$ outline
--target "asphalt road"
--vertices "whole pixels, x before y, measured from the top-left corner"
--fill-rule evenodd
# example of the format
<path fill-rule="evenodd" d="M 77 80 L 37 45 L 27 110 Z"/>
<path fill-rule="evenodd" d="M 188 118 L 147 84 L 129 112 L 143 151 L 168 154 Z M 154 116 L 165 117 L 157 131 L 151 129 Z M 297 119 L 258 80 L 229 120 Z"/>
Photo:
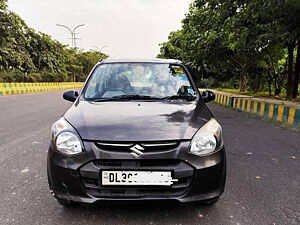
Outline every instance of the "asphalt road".
<path fill-rule="evenodd" d="M 195 205 L 126 203 L 101 204 L 97 206 L 89 207 L 80 206 L 67 209 L 59 205 L 49 192 L 46 175 L 46 155 L 50 134 L 50 128 L 53 122 L 57 120 L 70 104 L 62 99 L 62 92 L 56 92 L 0 97 L 0 224 L 24 224 L 28 225 L 41 224 L 128 224 L 132 225 L 137 224 L 204 224 L 225 225 L 229 224 L 242 225 L 246 224 L 263 225 L 300 224 L 300 133 L 285 130 L 278 126 L 214 104 L 209 104 L 210 108 L 223 127 L 225 143 L 227 148 L 228 172 L 226 191 L 217 204 L 211 207 L 207 207 Z"/>

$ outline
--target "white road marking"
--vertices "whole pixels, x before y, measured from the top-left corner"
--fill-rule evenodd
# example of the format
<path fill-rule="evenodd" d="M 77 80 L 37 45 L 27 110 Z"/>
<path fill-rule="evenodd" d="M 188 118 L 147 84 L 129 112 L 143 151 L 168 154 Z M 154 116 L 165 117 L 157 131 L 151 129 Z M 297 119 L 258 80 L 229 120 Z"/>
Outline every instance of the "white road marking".
<path fill-rule="evenodd" d="M 30 170 L 29 169 L 28 167 L 24 167 L 26 168 L 22 170 L 21 173 L 26 173 Z"/>

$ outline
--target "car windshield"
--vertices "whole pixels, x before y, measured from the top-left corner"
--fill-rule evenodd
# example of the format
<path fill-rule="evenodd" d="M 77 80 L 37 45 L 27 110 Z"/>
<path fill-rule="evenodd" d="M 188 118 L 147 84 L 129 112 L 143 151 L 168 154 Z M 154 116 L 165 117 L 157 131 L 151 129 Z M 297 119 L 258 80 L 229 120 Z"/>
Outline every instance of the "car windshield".
<path fill-rule="evenodd" d="M 99 65 L 94 71 L 91 78 L 87 84 L 84 94 L 85 99 L 90 101 L 103 100 L 134 98 L 155 99 L 161 99 L 171 97 L 195 97 L 195 92 L 183 67 L 179 65 L 150 63 L 110 63 Z"/>

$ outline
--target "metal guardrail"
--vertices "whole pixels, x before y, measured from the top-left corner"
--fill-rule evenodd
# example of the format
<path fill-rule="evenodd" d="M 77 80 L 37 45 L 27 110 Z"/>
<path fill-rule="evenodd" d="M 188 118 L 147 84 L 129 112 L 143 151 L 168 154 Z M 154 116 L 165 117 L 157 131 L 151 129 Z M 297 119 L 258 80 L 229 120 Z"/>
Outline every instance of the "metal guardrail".
<path fill-rule="evenodd" d="M 216 102 L 223 105 L 242 111 L 255 114 L 264 117 L 268 118 L 275 121 L 279 121 L 290 125 L 297 128 L 300 128 L 300 109 L 288 106 L 277 104 L 272 103 L 268 103 L 263 101 L 254 100 L 248 97 L 237 96 L 227 95 L 216 93 Z"/>

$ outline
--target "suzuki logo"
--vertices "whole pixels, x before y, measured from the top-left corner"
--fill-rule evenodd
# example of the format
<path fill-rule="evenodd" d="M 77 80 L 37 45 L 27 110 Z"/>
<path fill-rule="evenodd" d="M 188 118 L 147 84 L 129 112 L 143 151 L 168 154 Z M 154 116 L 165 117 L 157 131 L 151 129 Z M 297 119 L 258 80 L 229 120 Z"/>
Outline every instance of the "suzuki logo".
<path fill-rule="evenodd" d="M 141 146 L 137 144 L 135 145 L 129 149 L 133 152 L 130 153 L 133 157 L 138 158 L 145 153 L 141 152 L 145 149 Z"/>

